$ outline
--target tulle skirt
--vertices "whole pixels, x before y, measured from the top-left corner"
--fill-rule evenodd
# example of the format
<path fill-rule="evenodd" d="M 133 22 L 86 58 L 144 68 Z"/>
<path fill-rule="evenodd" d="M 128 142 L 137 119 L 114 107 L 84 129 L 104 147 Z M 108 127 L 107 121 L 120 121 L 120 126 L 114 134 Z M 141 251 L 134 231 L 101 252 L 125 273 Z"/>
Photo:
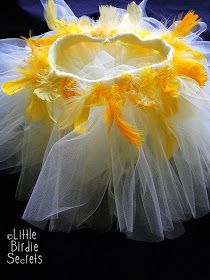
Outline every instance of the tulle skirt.
<path fill-rule="evenodd" d="M 180 108 L 187 108 L 187 112 L 181 110 L 172 119 L 173 125 L 178 142 L 179 149 L 170 159 L 166 156 L 159 132 L 154 130 L 153 139 L 148 132 L 152 129 L 143 112 L 137 119 L 134 110 L 127 108 L 127 118 L 143 127 L 147 137 L 136 156 L 136 148 L 126 142 L 117 131 L 114 126 L 109 133 L 103 120 L 103 107 L 97 107 L 91 112 L 88 131 L 81 135 L 73 131 L 61 133 L 56 124 L 51 125 L 47 122 L 32 122 L 25 119 L 23 113 L 27 105 L 27 92 L 21 93 L 11 97 L 1 93 L 0 98 L 0 136 L 0 149 L 1 167 L 19 170 L 22 166 L 17 192 L 17 198 L 23 200 L 30 198 L 22 218 L 42 229 L 47 228 L 53 231 L 63 231 L 68 232 L 73 229 L 88 227 L 101 231 L 109 230 L 113 223 L 117 222 L 119 230 L 127 234 L 129 238 L 147 241 L 159 241 L 168 238 L 173 238 L 181 234 L 184 229 L 181 222 L 191 218 L 200 217 L 209 212 L 210 160 L 210 121 L 209 98 L 210 87 L 209 83 L 202 90 L 202 94 L 197 95 L 198 87 L 195 82 L 181 78 L 181 97 L 179 103 Z M 10 45 L 11 41 L 7 41 L 12 48 L 22 48 L 19 46 Z M 12 70 L 8 69 L 7 76 L 12 75 Z M 27 50 L 23 48 L 23 56 Z"/>
<path fill-rule="evenodd" d="M 178 102 L 178 112 L 170 120 L 177 143 L 177 148 L 171 157 L 166 156 L 165 147 L 167 143 L 167 137 L 164 144 L 162 131 L 148 120 L 147 115 L 130 106 L 126 107 L 124 114 L 132 125 L 143 130 L 146 137 L 139 151 L 121 136 L 115 125 L 108 132 L 103 116 L 105 108 L 97 105 L 91 112 L 88 121 L 88 129 L 85 133 L 81 134 L 71 130 L 60 130 L 56 124 L 48 120 L 33 122 L 24 117 L 24 113 L 28 105 L 27 90 L 22 91 L 14 96 L 8 96 L 0 91 L 0 169 L 8 169 L 14 172 L 21 170 L 17 191 L 17 199 L 24 200 L 29 200 L 23 215 L 23 219 L 42 229 L 68 232 L 72 230 L 86 227 L 101 231 L 108 231 L 116 221 L 118 229 L 132 239 L 147 241 L 160 241 L 165 238 L 174 238 L 183 233 L 184 229 L 181 222 L 194 218 L 201 217 L 210 211 L 209 197 L 210 193 L 210 102 L 210 83 L 201 89 L 195 81 L 183 77 L 179 77 L 181 97 Z M 7 39 L 0 42 L 0 83 L 16 78 L 17 74 L 14 69 L 29 55 L 30 51 L 22 39 Z M 97 67 L 90 71 L 91 65 L 87 65 L 79 74 L 84 77 L 92 73 L 94 77 L 99 74 Z M 193 42 L 195 48 L 200 49 L 205 53 L 202 42 Z M 129 65 L 122 65 L 121 68 L 113 68 L 113 72 L 127 70 Z M 112 58 L 106 56 L 108 65 L 112 64 Z M 99 69 L 105 71 L 103 62 Z M 54 107 L 55 114 L 61 109 Z"/>

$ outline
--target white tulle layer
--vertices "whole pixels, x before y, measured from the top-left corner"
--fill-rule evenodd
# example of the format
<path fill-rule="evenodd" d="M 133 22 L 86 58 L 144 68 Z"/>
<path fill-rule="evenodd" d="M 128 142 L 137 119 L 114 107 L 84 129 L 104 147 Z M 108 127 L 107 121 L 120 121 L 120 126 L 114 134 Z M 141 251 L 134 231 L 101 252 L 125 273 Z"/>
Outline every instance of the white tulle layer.
<path fill-rule="evenodd" d="M 100 51 L 91 62 L 86 65 L 80 70 L 76 72 L 76 75 L 82 78 L 91 79 L 91 80 L 100 79 L 107 77 L 111 78 L 121 74 L 124 72 L 132 70 L 137 69 L 136 67 L 132 65 L 132 61 L 128 61 L 127 64 L 124 64 L 116 65 L 115 60 L 115 58 L 105 51 Z M 81 57 L 78 54 L 74 57 Z"/>
<path fill-rule="evenodd" d="M 183 78 L 179 78 L 182 84 L 182 95 L 179 106 L 186 108 L 186 102 L 190 114 L 186 115 L 182 109 L 173 119 L 173 125 L 179 141 L 179 150 L 171 159 L 167 159 L 162 146 L 160 136 L 152 140 L 157 142 L 158 153 L 152 152 L 148 138 L 147 123 L 143 114 L 138 121 L 146 132 L 145 141 L 136 158 L 134 146 L 130 145 L 117 133 L 115 127 L 109 134 L 103 120 L 103 108 L 99 107 L 92 111 L 89 122 L 90 128 L 87 133 L 80 135 L 67 131 L 64 137 L 56 126 L 52 126 L 45 122 L 30 122 L 24 116 L 24 111 L 28 103 L 27 92 L 24 91 L 14 96 L 7 96 L 0 92 L 0 169 L 10 168 L 13 172 L 22 169 L 17 190 L 17 198 L 24 200 L 30 198 L 24 213 L 23 219 L 41 228 L 47 228 L 51 230 L 68 232 L 72 229 L 87 227 L 99 230 L 108 230 L 116 220 L 120 232 L 126 233 L 128 237 L 139 240 L 150 241 L 158 241 L 179 236 L 183 231 L 182 221 L 202 216 L 210 211 L 209 199 L 210 183 L 210 114 L 209 97 L 210 87 L 209 83 L 199 94 L 197 84 Z M 29 51 L 23 40 L 17 39 L 0 40 L 0 83 L 17 78 L 16 67 L 20 65 L 28 55 Z M 199 38 L 200 32 L 196 31 L 187 39 L 193 47 L 205 53 L 206 57 L 210 59 L 208 42 L 202 42 Z M 143 24 L 158 30 L 163 30 L 164 26 L 154 19 L 144 18 Z M 128 107 L 126 113 L 126 118 L 135 124 L 135 115 L 133 110 Z M 125 160 L 123 152 L 125 146 L 128 155 Z M 65 11 L 65 4 L 61 10 Z M 89 69 L 84 74 L 90 73 Z"/>
<path fill-rule="evenodd" d="M 24 219 L 37 226 L 43 228 L 48 225 L 50 230 L 59 230 L 68 232 L 72 229 L 85 227 L 89 227 L 99 230 L 106 230 L 110 228 L 114 220 L 117 220 L 120 231 L 125 232 L 130 238 L 147 241 L 161 241 L 164 237 L 173 238 L 183 233 L 182 221 L 201 216 L 209 212 L 210 208 L 208 196 L 210 185 L 210 144 L 208 140 L 210 135 L 209 121 L 210 117 L 203 100 L 198 100 L 194 93 L 189 90 L 187 95 L 183 97 L 182 102 L 187 102 L 192 107 L 194 114 L 184 120 L 181 114 L 172 120 L 179 140 L 179 150 L 170 160 L 166 158 L 160 139 L 154 139 L 158 144 L 161 154 L 152 153 L 149 144 L 146 140 L 139 152 L 137 163 L 132 156 L 134 147 L 129 146 L 127 152 L 129 156 L 125 159 L 122 155 L 122 148 L 124 144 L 119 148 L 119 137 L 113 130 L 109 136 L 102 118 L 102 109 L 99 108 L 92 112 L 90 122 L 90 129 L 86 134 L 77 135 L 73 132 L 68 133 L 65 137 L 57 139 L 56 127 L 52 133 L 52 139 L 47 150 L 42 168 L 38 179 L 23 216 Z M 186 84 L 183 79 L 183 90 Z"/>
<path fill-rule="evenodd" d="M 0 169 L 14 167 L 20 165 L 20 161 L 22 146 L 22 141 L 20 141 L 24 134 L 24 118 L 23 114 L 25 105 L 24 95 L 20 95 L 12 97 L 4 94 L 0 91 Z M 29 51 L 26 46 L 23 40 L 15 39 L 6 39 L 0 41 L 0 84 L 9 80 L 17 78 L 17 73 L 16 69 L 22 62 L 23 57 L 27 57 Z"/>

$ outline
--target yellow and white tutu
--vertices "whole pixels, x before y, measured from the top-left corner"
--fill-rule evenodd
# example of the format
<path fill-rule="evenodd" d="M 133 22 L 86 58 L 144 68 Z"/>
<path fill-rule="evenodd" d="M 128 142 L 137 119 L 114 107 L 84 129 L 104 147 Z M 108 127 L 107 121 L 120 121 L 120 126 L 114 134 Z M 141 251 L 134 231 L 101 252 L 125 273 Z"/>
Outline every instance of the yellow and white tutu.
<path fill-rule="evenodd" d="M 17 199 L 29 200 L 22 218 L 40 228 L 68 232 L 75 229 L 87 227 L 102 231 L 109 230 L 115 221 L 118 229 L 132 239 L 147 241 L 158 241 L 179 236 L 183 231 L 182 221 L 206 215 L 210 210 L 209 198 L 210 184 L 210 86 L 209 80 L 210 51 L 209 42 L 202 41 L 199 36 L 207 27 L 193 11 L 189 11 L 182 19 L 173 23 L 171 27 L 147 16 L 145 12 L 145 0 L 138 6 L 133 2 L 124 10 L 109 6 L 100 6 L 100 18 L 95 21 L 86 16 L 77 18 L 63 0 L 42 0 L 45 10 L 45 18 L 51 31 L 36 37 L 17 39 L 4 39 L 0 41 L 0 81 L 2 90 L 0 94 L 0 168 L 15 171 L 21 170 L 17 191 Z"/>

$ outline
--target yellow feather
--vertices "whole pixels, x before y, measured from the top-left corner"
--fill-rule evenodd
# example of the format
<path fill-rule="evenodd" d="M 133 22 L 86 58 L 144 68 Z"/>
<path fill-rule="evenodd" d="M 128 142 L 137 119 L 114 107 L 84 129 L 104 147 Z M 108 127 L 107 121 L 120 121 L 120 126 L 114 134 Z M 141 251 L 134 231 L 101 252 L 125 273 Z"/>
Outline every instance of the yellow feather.
<path fill-rule="evenodd" d="M 173 34 L 168 33 L 163 36 L 163 37 L 168 43 L 174 47 L 175 51 L 174 56 L 180 57 L 182 54 L 182 56 L 186 56 L 199 60 L 205 60 L 206 58 L 203 54 L 198 51 L 191 48 L 187 43 L 182 40 L 178 40 L 172 36 L 171 35 Z"/>
<path fill-rule="evenodd" d="M 128 15 L 129 13 L 129 21 L 133 23 L 134 24 L 138 25 L 140 21 L 141 17 L 141 10 L 138 5 L 134 2 L 133 2 L 129 4 L 128 3 L 127 9 Z"/>
<path fill-rule="evenodd" d="M 17 93 L 24 89 L 28 85 L 28 81 L 30 80 L 26 79 L 22 78 L 23 79 L 18 79 L 13 81 L 5 82 L 2 86 L 2 88 L 3 92 L 7 94 L 8 95 L 12 95 Z"/>
<path fill-rule="evenodd" d="M 144 140 L 143 137 L 141 137 L 140 133 L 136 130 L 128 123 L 124 120 L 122 118 L 119 111 L 119 107 L 116 101 L 113 105 L 113 109 L 116 123 L 121 133 L 127 140 L 133 144 L 138 148 L 139 148 L 143 141 Z"/>
<path fill-rule="evenodd" d="M 57 17 L 57 10 L 56 6 L 54 2 L 54 0 L 48 0 L 45 7 L 45 18 L 49 28 L 52 30 L 57 30 L 57 25 L 56 21 Z"/>
<path fill-rule="evenodd" d="M 201 20 L 198 15 L 193 12 L 194 11 L 189 11 L 181 21 L 174 29 L 173 31 L 172 31 L 175 36 L 179 37 L 183 37 L 189 34 L 191 31 Z"/>
<path fill-rule="evenodd" d="M 176 58 L 173 63 L 179 76 L 186 76 L 196 81 L 201 87 L 204 86 L 208 79 L 207 73 L 205 67 L 200 63 L 193 59 L 189 58 Z"/>
<path fill-rule="evenodd" d="M 114 119 L 114 115 L 111 104 L 108 98 L 105 98 L 105 105 L 106 109 L 104 113 L 104 117 L 106 122 L 107 122 L 108 126 L 109 131 L 110 130 L 113 124 Z"/>
<path fill-rule="evenodd" d="M 173 68 L 165 67 L 162 68 L 157 71 L 157 80 L 160 90 L 160 99 L 162 103 L 162 109 L 166 116 L 170 116 L 174 115 L 177 111 L 178 110 L 177 99 L 179 96 L 179 83 L 177 79 L 176 78 L 176 74 Z"/>
<path fill-rule="evenodd" d="M 109 6 L 100 6 L 99 8 L 100 16 L 98 21 L 92 28 L 91 32 L 92 36 L 99 37 L 111 37 L 117 34 L 117 27 L 118 21 L 117 14 L 117 10 L 115 7 Z"/>
<path fill-rule="evenodd" d="M 40 99 L 35 95 L 33 95 L 30 103 L 26 109 L 25 113 L 26 115 L 28 114 L 31 120 L 34 121 L 39 121 L 47 117 L 48 117 L 47 109 L 46 106 L 46 102 Z"/>
<path fill-rule="evenodd" d="M 78 95 L 77 82 L 75 79 L 71 78 L 64 78 L 61 82 L 61 90 L 63 97 L 67 99 L 72 97 Z"/>
<path fill-rule="evenodd" d="M 107 25 L 110 26 L 108 25 L 116 26 L 117 22 L 117 9 L 115 7 L 111 6 L 100 6 L 99 9 L 100 15 L 99 20 L 100 24 L 104 26 L 106 29 L 106 25 Z"/>
<path fill-rule="evenodd" d="M 74 23 L 66 22 L 65 20 L 61 19 L 57 19 L 57 8 L 54 2 L 54 0 L 48 0 L 45 9 L 45 19 L 48 25 L 49 29 L 56 31 L 58 33 L 65 34 L 72 33 L 73 30 L 73 33 L 77 33 L 78 31 L 78 27 L 76 23 Z"/>

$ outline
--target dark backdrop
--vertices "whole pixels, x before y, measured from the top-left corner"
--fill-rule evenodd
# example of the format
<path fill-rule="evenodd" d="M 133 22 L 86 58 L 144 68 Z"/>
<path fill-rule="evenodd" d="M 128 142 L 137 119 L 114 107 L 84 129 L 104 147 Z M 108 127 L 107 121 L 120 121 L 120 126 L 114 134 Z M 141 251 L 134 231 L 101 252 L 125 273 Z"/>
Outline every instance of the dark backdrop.
<path fill-rule="evenodd" d="M 99 234 L 89 230 L 76 231 L 69 234 L 43 232 L 34 228 L 38 236 L 39 251 L 43 256 L 43 265 L 6 265 L 6 256 L 9 250 L 9 244 L 5 236 L 15 227 L 17 230 L 32 227 L 20 219 L 26 204 L 15 201 L 14 196 L 19 174 L 11 175 L 1 171 L 0 175 L 1 209 L 1 238 L 0 265 L 6 269 L 5 275 L 1 274 L 1 279 L 31 280 L 54 279 L 62 280 L 66 279 L 70 280 L 83 279 L 93 280 L 112 279 L 137 279 L 141 280 L 160 279 L 174 280 L 181 279 L 189 279 L 210 280 L 210 215 L 203 218 L 185 223 L 186 233 L 178 239 L 172 241 L 168 240 L 155 244 L 134 241 L 126 239 L 123 235 L 114 230 L 105 234 Z M 47 27 L 42 16 L 43 11 L 39 0 L 22 0 L 16 1 L 9 0 L 0 2 L 0 38 L 26 36 L 31 28 L 34 35 L 47 31 Z M 164 17 L 171 20 L 180 13 L 193 9 L 208 23 L 209 28 L 203 36 L 206 40 L 210 40 L 210 1 L 176 0 L 148 0 L 147 14 L 160 20 Z M 79 16 L 86 14 L 98 18 L 98 4 L 113 5 L 124 8 L 128 5 L 126 0 L 113 1 L 67 0 L 75 14 Z"/>

